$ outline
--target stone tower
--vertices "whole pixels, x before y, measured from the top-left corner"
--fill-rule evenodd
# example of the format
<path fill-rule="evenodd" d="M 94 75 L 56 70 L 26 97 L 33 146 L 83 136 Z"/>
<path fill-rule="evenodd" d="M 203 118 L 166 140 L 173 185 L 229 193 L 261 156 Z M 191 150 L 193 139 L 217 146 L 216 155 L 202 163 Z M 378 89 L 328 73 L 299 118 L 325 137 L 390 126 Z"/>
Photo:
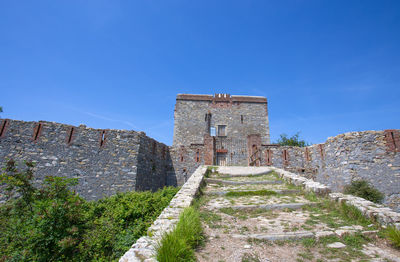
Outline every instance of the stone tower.
<path fill-rule="evenodd" d="M 197 151 L 193 154 L 203 155 L 204 160 L 204 164 L 231 165 L 248 165 L 249 156 L 255 149 L 260 148 L 262 144 L 270 144 L 267 100 L 265 97 L 247 96 L 237 96 L 226 94 L 204 95 L 177 94 L 174 116 L 175 120 L 174 125 L 173 149 L 184 151 L 195 147 Z"/>

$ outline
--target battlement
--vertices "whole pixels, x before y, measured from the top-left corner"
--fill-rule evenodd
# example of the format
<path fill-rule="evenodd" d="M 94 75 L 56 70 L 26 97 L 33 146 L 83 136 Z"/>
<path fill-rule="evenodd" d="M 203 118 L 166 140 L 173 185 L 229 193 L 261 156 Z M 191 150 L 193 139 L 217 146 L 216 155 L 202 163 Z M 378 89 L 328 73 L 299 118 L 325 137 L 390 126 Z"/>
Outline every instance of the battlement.
<path fill-rule="evenodd" d="M 220 102 L 227 102 L 234 103 L 232 102 L 252 103 L 267 103 L 267 99 L 265 97 L 257 96 L 242 96 L 226 94 L 220 94 L 210 95 L 190 94 L 178 94 L 176 100 L 197 101 L 208 101 L 213 103 Z"/>

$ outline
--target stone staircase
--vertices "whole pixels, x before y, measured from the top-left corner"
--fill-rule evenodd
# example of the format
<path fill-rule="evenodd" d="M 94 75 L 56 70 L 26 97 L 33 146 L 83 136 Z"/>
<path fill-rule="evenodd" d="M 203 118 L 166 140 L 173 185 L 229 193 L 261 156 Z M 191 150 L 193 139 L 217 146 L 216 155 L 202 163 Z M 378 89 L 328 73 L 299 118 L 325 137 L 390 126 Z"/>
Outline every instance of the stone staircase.
<path fill-rule="evenodd" d="M 272 168 L 264 167 L 217 167 L 205 180 L 207 184 L 203 191 L 204 195 L 199 201 L 201 216 L 206 238 L 204 245 L 198 249 L 196 254 L 198 261 L 243 261 L 365 261 L 400 261 L 400 252 L 392 247 L 383 239 L 377 237 L 378 226 L 365 219 L 350 219 L 343 215 L 343 211 L 338 203 L 306 191 L 301 187 L 286 183 Z"/>

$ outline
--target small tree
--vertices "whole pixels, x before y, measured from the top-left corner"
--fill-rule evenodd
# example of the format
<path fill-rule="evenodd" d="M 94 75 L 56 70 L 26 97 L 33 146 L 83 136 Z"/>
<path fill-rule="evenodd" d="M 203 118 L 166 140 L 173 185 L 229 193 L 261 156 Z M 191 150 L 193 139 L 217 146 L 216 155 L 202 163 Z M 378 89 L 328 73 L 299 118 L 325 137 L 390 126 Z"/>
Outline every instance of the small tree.
<path fill-rule="evenodd" d="M 0 183 L 4 183 L 7 185 L 5 188 L 8 198 L 10 198 L 16 195 L 20 195 L 23 202 L 32 210 L 32 206 L 31 206 L 36 190 L 32 184 L 34 163 L 25 161 L 26 169 L 22 171 L 18 170 L 16 162 L 13 160 L 8 160 L 4 169 L 4 173 L 0 174 Z"/>
<path fill-rule="evenodd" d="M 295 133 L 292 137 L 288 137 L 288 135 L 284 133 L 280 135 L 280 137 L 277 141 L 276 143 L 282 146 L 293 146 L 304 147 L 309 145 L 308 143 L 303 140 L 300 140 L 299 136 L 300 134 L 300 132 Z"/>

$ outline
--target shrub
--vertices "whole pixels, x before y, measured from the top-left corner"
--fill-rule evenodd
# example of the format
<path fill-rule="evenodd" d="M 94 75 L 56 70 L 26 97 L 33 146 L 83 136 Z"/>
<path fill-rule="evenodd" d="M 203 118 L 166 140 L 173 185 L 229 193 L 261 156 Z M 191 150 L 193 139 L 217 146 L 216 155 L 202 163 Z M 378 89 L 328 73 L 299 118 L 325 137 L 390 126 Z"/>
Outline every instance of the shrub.
<path fill-rule="evenodd" d="M 168 262 L 191 261 L 196 261 L 194 253 L 193 248 L 199 244 L 200 244 L 203 239 L 199 212 L 192 207 L 187 207 L 189 208 L 185 208 L 180 217 L 176 227 L 173 231 L 164 235 L 157 249 L 157 260 L 161 262 Z"/>
<path fill-rule="evenodd" d="M 25 171 L 19 171 L 14 161 L 8 161 L 5 172 L 0 175 L 1 181 L 7 183 L 6 190 L 10 198 L 6 203 L 0 206 L 0 261 L 112 261 L 121 257 L 139 237 L 145 234 L 147 229 L 155 219 L 168 204 L 179 188 L 168 187 L 154 193 L 148 192 L 133 192 L 119 193 L 113 196 L 97 201 L 87 202 L 68 188 L 77 184 L 77 179 L 47 176 L 40 187 L 36 188 L 32 184 L 33 175 L 32 170 L 33 164 L 27 161 Z"/>
<path fill-rule="evenodd" d="M 366 181 L 364 180 L 355 180 L 349 185 L 345 187 L 344 193 L 353 195 L 358 196 L 371 201 L 375 203 L 381 203 L 384 197 L 384 195 Z"/>
<path fill-rule="evenodd" d="M 167 187 L 154 193 L 149 191 L 141 192 L 134 192 L 119 193 L 113 196 L 94 202 L 90 202 L 90 207 L 87 213 L 87 223 L 88 229 L 81 244 L 81 248 L 82 252 L 86 253 L 86 260 L 98 256 L 110 259 L 116 259 L 124 254 L 137 239 L 146 234 L 146 230 L 159 215 L 179 189 L 172 187 Z"/>

